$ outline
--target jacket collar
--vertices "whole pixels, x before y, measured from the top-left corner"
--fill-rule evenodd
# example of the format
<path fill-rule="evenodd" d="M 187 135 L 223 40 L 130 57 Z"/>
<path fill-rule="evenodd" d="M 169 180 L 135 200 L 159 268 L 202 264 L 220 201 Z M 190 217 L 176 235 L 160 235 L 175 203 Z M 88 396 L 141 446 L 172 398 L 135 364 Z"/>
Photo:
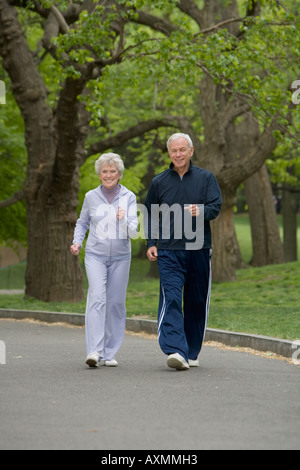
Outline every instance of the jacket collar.
<path fill-rule="evenodd" d="M 190 165 L 188 171 L 186 173 L 192 172 L 191 171 L 193 167 L 193 164 L 191 160 L 190 162 Z M 174 170 L 174 165 L 172 162 L 169 167 L 170 169 L 176 172 L 176 170 Z"/>
<path fill-rule="evenodd" d="M 99 197 L 106 202 L 108 202 L 107 201 L 101 189 L 101 185 L 100 185 L 94 190 Z M 129 190 L 124 186 L 120 185 L 121 187 L 120 193 L 118 194 L 118 198 L 119 197 L 123 196 L 129 192 Z"/>

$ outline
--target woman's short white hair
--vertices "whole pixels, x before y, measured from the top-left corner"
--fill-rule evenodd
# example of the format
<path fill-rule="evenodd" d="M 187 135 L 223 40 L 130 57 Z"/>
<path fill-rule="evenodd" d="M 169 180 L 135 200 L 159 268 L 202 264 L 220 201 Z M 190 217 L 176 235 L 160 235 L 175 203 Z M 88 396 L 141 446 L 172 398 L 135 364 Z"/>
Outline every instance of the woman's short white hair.
<path fill-rule="evenodd" d="M 108 153 L 101 155 L 95 163 L 95 170 L 98 176 L 99 176 L 101 171 L 103 167 L 107 165 L 114 166 L 116 167 L 121 179 L 123 176 L 124 168 L 124 164 L 122 158 L 117 154 L 111 153 Z"/>
<path fill-rule="evenodd" d="M 180 133 L 174 133 L 169 139 L 167 143 L 167 147 L 169 151 L 171 141 L 172 142 L 180 138 L 183 138 L 187 140 L 189 147 L 189 148 L 193 148 L 193 143 L 191 138 L 188 134 Z"/>

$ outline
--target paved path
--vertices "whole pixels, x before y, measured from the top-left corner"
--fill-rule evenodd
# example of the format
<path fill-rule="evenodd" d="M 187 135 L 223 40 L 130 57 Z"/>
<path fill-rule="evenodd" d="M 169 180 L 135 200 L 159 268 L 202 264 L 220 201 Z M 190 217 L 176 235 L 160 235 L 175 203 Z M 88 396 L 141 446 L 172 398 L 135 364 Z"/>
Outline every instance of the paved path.
<path fill-rule="evenodd" d="M 0 449 L 43 449 L 156 450 L 247 449 L 300 449 L 299 424 L 300 411 L 299 402 L 300 368 L 285 361 L 274 360 L 239 352 L 216 349 L 206 345 L 201 354 L 201 367 L 184 372 L 178 372 L 167 368 L 165 359 L 155 340 L 127 335 L 118 358 L 120 366 L 116 369 L 101 367 L 94 370 L 84 366 L 85 350 L 84 328 L 41 324 L 19 321 L 0 320 L 0 340 L 6 343 L 6 365 L 0 365 Z"/>

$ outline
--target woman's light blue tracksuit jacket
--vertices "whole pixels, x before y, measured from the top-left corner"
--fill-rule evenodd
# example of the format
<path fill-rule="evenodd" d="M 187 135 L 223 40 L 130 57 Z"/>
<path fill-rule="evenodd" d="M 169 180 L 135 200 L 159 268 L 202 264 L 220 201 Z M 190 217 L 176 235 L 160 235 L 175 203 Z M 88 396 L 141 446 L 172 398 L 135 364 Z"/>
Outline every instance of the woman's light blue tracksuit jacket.
<path fill-rule="evenodd" d="M 136 235 L 138 225 L 136 196 L 125 187 L 121 185 L 120 192 L 110 204 L 104 195 L 100 186 L 86 194 L 80 216 L 75 227 L 73 244 L 77 243 L 82 244 L 89 229 L 89 234 L 85 249 L 85 263 L 89 286 L 86 310 L 86 332 L 87 354 L 98 352 L 101 359 L 108 360 L 113 359 L 121 346 L 124 338 L 126 321 L 126 310 L 125 305 L 131 258 L 131 238 Z M 118 207 L 126 210 L 126 216 L 119 222 L 117 218 Z"/>

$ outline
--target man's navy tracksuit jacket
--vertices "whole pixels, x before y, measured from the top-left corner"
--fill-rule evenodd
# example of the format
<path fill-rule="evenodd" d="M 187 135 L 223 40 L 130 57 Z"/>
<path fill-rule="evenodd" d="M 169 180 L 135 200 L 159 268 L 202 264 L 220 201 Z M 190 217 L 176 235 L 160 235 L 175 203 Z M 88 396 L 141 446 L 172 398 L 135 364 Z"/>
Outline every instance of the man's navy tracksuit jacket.
<path fill-rule="evenodd" d="M 219 186 L 215 177 L 210 171 L 197 167 L 191 163 L 188 172 L 181 178 L 174 168 L 173 164 L 166 170 L 154 178 L 148 193 L 145 204 L 147 211 L 145 215 L 144 229 L 147 240 L 147 247 L 158 246 L 158 264 L 160 275 L 160 297 L 158 317 L 159 344 L 164 353 L 169 355 L 177 352 L 187 360 L 197 358 L 201 349 L 205 333 L 209 309 L 211 286 L 211 238 L 210 221 L 216 218 L 221 210 L 222 198 Z M 196 225 L 196 217 L 192 217 L 190 223 L 197 241 L 197 232 L 200 228 L 203 241 L 200 248 L 195 244 L 191 250 L 191 231 L 187 232 L 185 225 L 187 220 L 184 208 L 191 204 L 196 204 L 202 208 L 202 225 Z M 178 231 L 178 217 L 181 212 L 182 237 Z M 169 215 L 165 212 L 169 206 Z M 184 304 L 182 308 L 182 291 Z"/>

